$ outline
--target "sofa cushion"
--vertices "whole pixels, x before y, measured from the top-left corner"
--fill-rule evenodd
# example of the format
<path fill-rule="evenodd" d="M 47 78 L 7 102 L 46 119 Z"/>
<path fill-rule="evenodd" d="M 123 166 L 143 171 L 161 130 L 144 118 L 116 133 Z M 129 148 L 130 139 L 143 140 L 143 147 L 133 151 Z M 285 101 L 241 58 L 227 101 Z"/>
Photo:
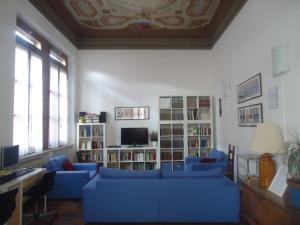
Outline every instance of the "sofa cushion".
<path fill-rule="evenodd" d="M 68 161 L 68 159 L 66 155 L 60 155 L 49 159 L 50 169 L 53 170 L 59 171 L 64 170 L 63 165 L 63 164 L 67 159 Z"/>
<path fill-rule="evenodd" d="M 96 171 L 89 171 L 89 178 L 91 179 L 98 173 Z"/>
<path fill-rule="evenodd" d="M 216 149 L 214 149 L 210 151 L 209 154 L 209 158 L 216 158 L 216 162 L 224 161 L 226 156 L 225 153 Z"/>
<path fill-rule="evenodd" d="M 99 175 L 100 173 L 101 178 L 160 178 L 160 170 L 139 171 L 135 171 L 122 169 L 108 168 L 102 167 L 101 166 Z"/>
<path fill-rule="evenodd" d="M 215 169 L 200 171 L 183 171 L 165 172 L 161 171 L 161 177 L 164 178 L 175 178 L 173 179 L 182 178 L 188 178 L 186 179 L 195 178 L 213 178 L 222 177 L 223 175 L 223 170 L 220 168 L 215 168 Z"/>
<path fill-rule="evenodd" d="M 63 166 L 64 170 L 71 171 L 75 170 L 74 169 L 74 167 L 72 163 L 68 160 L 66 160 L 65 162 L 64 160 Z"/>

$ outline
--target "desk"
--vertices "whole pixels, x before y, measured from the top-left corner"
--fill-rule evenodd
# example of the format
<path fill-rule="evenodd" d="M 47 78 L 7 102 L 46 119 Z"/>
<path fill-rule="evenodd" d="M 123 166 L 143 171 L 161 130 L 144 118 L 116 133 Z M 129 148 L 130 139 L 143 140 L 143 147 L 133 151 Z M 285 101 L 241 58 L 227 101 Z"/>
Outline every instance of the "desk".
<path fill-rule="evenodd" d="M 0 186 L 0 193 L 1 193 L 17 188 L 19 189 L 18 193 L 16 197 L 16 208 L 13 213 L 12 218 L 8 221 L 8 225 L 18 225 L 22 224 L 22 212 L 23 196 L 23 192 L 27 190 L 31 187 L 38 183 L 38 181 L 42 178 L 46 171 L 46 169 L 44 168 L 38 168 L 33 171 L 8 182 L 1 185 Z"/>

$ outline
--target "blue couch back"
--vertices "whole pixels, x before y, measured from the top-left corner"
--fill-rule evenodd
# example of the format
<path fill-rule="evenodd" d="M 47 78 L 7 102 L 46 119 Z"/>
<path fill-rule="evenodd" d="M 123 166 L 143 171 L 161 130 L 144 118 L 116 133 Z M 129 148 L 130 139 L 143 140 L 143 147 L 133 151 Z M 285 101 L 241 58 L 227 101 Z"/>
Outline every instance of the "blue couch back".
<path fill-rule="evenodd" d="M 67 159 L 68 161 L 68 157 L 66 155 L 62 154 L 63 155 L 54 156 L 56 157 L 49 158 L 47 166 L 47 170 L 52 170 L 59 171 L 64 170 L 63 168 L 63 164 Z"/>

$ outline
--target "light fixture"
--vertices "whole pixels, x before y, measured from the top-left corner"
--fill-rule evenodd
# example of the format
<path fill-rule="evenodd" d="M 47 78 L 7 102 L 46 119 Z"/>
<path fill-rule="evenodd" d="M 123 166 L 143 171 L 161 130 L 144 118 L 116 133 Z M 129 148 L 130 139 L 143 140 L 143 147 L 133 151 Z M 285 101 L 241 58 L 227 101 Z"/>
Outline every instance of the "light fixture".
<path fill-rule="evenodd" d="M 262 123 L 257 125 L 250 147 L 250 149 L 259 154 L 261 154 L 259 160 L 259 182 L 260 186 L 265 188 L 269 186 L 276 172 L 275 161 L 271 158 L 273 157 L 272 153 L 277 153 L 283 145 L 284 142 L 281 130 L 279 126 L 273 123 Z"/>

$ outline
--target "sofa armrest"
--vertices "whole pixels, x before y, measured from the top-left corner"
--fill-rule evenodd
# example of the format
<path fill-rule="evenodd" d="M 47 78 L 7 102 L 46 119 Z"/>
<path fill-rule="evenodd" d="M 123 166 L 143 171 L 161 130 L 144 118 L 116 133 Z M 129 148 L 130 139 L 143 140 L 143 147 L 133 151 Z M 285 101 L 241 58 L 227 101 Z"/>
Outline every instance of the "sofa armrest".
<path fill-rule="evenodd" d="M 92 171 L 96 171 L 97 167 L 97 164 L 95 163 L 73 163 L 73 164 L 75 171 L 85 170 Z"/>

